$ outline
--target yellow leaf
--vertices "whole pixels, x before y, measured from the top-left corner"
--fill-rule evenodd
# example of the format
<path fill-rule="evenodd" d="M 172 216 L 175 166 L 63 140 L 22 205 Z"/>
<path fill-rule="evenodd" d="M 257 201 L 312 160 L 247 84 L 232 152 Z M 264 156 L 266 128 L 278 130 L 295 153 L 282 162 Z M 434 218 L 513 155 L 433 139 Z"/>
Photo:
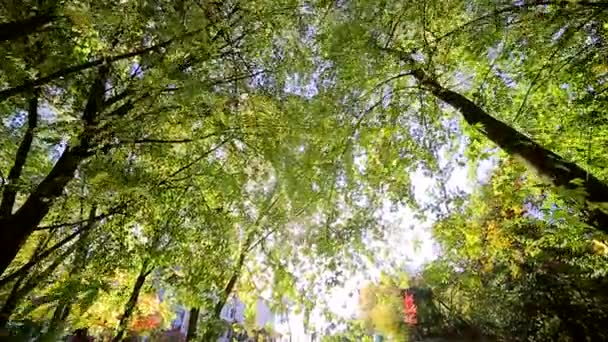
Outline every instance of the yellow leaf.
<path fill-rule="evenodd" d="M 594 239 L 592 241 L 592 249 L 595 254 L 602 255 L 608 255 L 608 245 L 605 243 L 601 241 Z"/>

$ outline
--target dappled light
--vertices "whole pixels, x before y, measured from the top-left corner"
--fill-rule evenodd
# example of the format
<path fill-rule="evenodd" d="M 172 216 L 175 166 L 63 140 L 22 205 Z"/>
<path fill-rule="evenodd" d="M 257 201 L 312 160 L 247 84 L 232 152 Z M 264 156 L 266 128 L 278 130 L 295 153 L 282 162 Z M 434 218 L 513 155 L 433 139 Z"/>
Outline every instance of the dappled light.
<path fill-rule="evenodd" d="M 600 1 L 378 0 L 165 0 L 77 1 L 27 0 L 0 3 L 0 341 L 270 341 L 277 342 L 342 341 L 608 341 L 608 136 L 608 3 Z"/>

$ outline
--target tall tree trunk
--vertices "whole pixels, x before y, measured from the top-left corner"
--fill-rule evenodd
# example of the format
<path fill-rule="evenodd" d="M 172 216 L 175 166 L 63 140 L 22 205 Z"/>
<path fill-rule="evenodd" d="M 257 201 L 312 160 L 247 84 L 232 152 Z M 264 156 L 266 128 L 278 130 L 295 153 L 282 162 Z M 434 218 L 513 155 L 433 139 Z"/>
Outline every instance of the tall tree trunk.
<path fill-rule="evenodd" d="M 192 309 L 191 307 L 188 323 L 187 335 L 186 336 L 186 341 L 192 341 L 196 338 L 198 321 L 200 311 L 200 307 L 193 307 Z"/>
<path fill-rule="evenodd" d="M 522 159 L 537 172 L 549 180 L 553 186 L 571 189 L 584 189 L 584 198 L 589 207 L 590 213 L 588 223 L 604 232 L 608 232 L 608 214 L 602 210 L 597 208 L 597 205 L 608 202 L 608 185 L 576 164 L 568 161 L 557 154 L 545 148 L 507 124 L 494 118 L 473 102 L 463 95 L 445 88 L 434 79 L 428 76 L 406 52 L 390 49 L 381 49 L 397 55 L 400 59 L 414 66 L 410 72 L 418 82 L 440 100 L 459 110 L 467 123 L 479 128 L 480 132 L 502 149 L 511 155 Z"/>
<path fill-rule="evenodd" d="M 135 308 L 141 291 L 148 275 L 153 271 L 153 267 L 148 270 L 148 261 L 145 261 L 142 266 L 141 270 L 138 276 L 129 299 L 125 305 L 123 314 L 122 314 L 119 322 L 117 334 L 115 336 L 112 341 L 115 342 L 120 342 L 124 335 L 133 312 Z"/>
<path fill-rule="evenodd" d="M 84 132 L 80 134 L 77 145 L 67 147 L 49 173 L 30 195 L 16 212 L 8 217 L 0 217 L 0 241 L 2 241 L 2 248 L 0 252 L 0 274 L 1 276 L 15 257 L 25 241 L 31 234 L 48 212 L 56 198 L 60 196 L 68 182 L 72 180 L 75 172 L 82 162 L 96 152 L 92 150 L 96 124 L 96 115 L 102 107 L 105 90 L 105 82 L 110 68 L 106 65 L 101 67 L 91 89 L 83 115 L 85 127 Z"/>

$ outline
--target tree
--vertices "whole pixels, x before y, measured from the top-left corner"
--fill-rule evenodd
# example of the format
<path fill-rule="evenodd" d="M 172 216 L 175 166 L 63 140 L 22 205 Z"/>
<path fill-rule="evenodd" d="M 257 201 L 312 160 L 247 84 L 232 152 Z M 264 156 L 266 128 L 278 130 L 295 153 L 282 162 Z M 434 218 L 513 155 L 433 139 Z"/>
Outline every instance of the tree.
<path fill-rule="evenodd" d="M 455 213 L 437 224 L 434 231 L 445 252 L 440 260 L 427 266 L 423 274 L 423 280 L 445 306 L 448 319 L 463 321 L 487 335 L 515 340 L 597 339 L 603 338 L 595 325 L 605 321 L 605 298 L 594 291 L 606 281 L 600 256 L 592 251 L 592 242 L 579 237 L 576 226 L 567 221 L 559 208 L 547 213 L 548 217 L 540 218 L 527 212 L 544 207 L 542 196 L 524 191 L 521 195 L 500 191 L 521 176 L 521 168 L 505 163 L 470 201 L 461 213 Z M 560 288 L 559 294 L 553 290 Z"/>
<path fill-rule="evenodd" d="M 266 41 L 268 33 L 256 25 L 262 24 L 252 6 L 238 2 L 221 4 L 211 3 L 206 7 L 190 2 L 182 10 L 166 4 L 159 8 L 148 2 L 137 4 L 129 2 L 102 9 L 92 4 L 86 10 L 73 5 L 59 5 L 54 11 L 64 19 L 47 31 L 31 35 L 10 45 L 10 54 L 15 57 L 7 61 L 0 77 L 10 86 L 1 92 L 7 112 L 15 118 L 21 110 L 24 95 L 30 101 L 28 127 L 13 160 L 8 185 L 3 187 L 1 226 L 5 245 L 0 258 L 0 270 L 4 272 L 25 241 L 51 210 L 77 172 L 107 157 L 114 162 L 124 152 L 119 149 L 144 144 L 163 144 L 167 146 L 217 137 L 220 142 L 234 138 L 234 127 L 226 127 L 225 122 L 217 121 L 211 127 L 205 126 L 193 135 L 184 137 L 179 131 L 165 131 L 169 136 L 158 135 L 178 116 L 187 121 L 208 124 L 210 120 L 201 120 L 209 107 L 213 113 L 222 114 L 233 90 L 222 85 L 246 80 L 257 73 L 241 69 L 250 66 L 262 71 L 264 54 L 252 55 L 247 43 Z M 23 200 L 15 203 L 17 183 L 31 184 L 29 180 L 20 178 L 25 162 L 41 157 L 29 155 L 37 140 L 33 130 L 52 132 L 54 143 L 62 150 L 52 165 L 38 168 L 32 181 L 31 191 L 23 192 Z M 54 117 L 44 127 L 37 124 L 40 107 L 50 107 Z M 22 12 L 32 6 L 28 1 L 6 11 Z M 218 74 L 213 62 L 225 63 L 228 71 Z M 186 110 L 182 96 L 191 96 Z M 191 110 L 200 115 L 198 119 L 189 115 Z M 265 20 L 263 25 L 275 25 L 272 20 Z M 201 96 L 191 93 L 204 89 Z M 274 14 L 269 9 L 268 19 Z M 38 97 L 46 100 L 39 103 Z M 280 21 L 281 13 L 275 17 Z"/>
<path fill-rule="evenodd" d="M 361 312 L 360 318 L 363 322 L 369 334 L 376 332 L 386 337 L 396 341 L 402 341 L 409 340 L 409 329 L 405 317 L 403 309 L 403 297 L 401 293 L 401 288 L 406 287 L 406 278 L 397 282 L 393 279 L 385 277 L 384 281 L 376 285 L 370 284 L 360 289 L 359 294 L 359 305 Z"/>
<path fill-rule="evenodd" d="M 327 31 L 323 36 L 326 56 L 334 61 L 336 72 L 346 86 L 366 78 L 362 86 L 353 85 L 364 97 L 363 101 L 380 97 L 379 105 L 373 105 L 356 120 L 356 130 L 362 131 L 366 121 L 372 122 L 376 119 L 383 123 L 389 124 L 382 114 L 397 110 L 410 111 L 413 103 L 420 103 L 423 118 L 404 118 L 401 122 L 411 127 L 425 125 L 424 135 L 434 134 L 427 130 L 445 129 L 442 103 L 447 104 L 462 114 L 464 121 L 507 153 L 519 157 L 556 187 L 572 190 L 569 197 L 574 193 L 588 205 L 582 209 L 589 215 L 588 223 L 600 230 L 606 229 L 606 214 L 601 207 L 606 200 L 608 189 L 605 182 L 576 163 L 568 161 L 555 152 L 543 146 L 503 121 L 496 119 L 471 99 L 480 92 L 471 85 L 467 86 L 468 97 L 441 84 L 440 78 L 453 83 L 454 77 L 481 79 L 480 89 L 485 91 L 488 85 L 482 75 L 495 76 L 474 66 L 476 59 L 464 46 L 450 50 L 450 36 L 463 34 L 472 39 L 481 32 L 490 18 L 500 23 L 494 31 L 489 31 L 479 44 L 473 44 L 475 49 L 524 49 L 521 45 L 504 47 L 512 41 L 496 41 L 497 32 L 523 34 L 519 32 L 544 6 L 548 6 L 551 19 L 568 13 L 573 18 L 562 25 L 588 24 L 604 13 L 589 2 L 571 6 L 558 2 L 529 2 L 519 5 L 506 5 L 492 11 L 482 2 L 476 5 L 472 15 L 464 11 L 464 24 L 456 25 L 462 19 L 457 15 L 454 24 L 439 16 L 449 3 L 427 1 L 418 6 L 378 3 L 356 3 L 329 9 L 337 19 L 328 21 Z M 538 63 L 552 64 L 556 62 L 535 56 L 523 59 L 521 68 L 531 68 Z M 572 39 L 566 44 L 578 44 L 579 37 L 567 34 L 563 39 Z M 501 104 L 488 106 L 507 112 L 514 108 Z M 449 5 L 460 10 L 465 3 L 453 0 Z M 515 29 L 505 21 L 514 20 L 510 16 L 521 18 L 521 22 L 516 21 Z M 382 54 L 395 58 L 397 62 L 386 61 Z M 488 40 L 501 44 L 499 48 L 487 44 Z M 353 55 L 366 57 L 361 61 L 351 59 Z M 540 40 L 533 41 L 539 45 L 552 43 Z M 441 34 L 450 24 L 456 27 Z M 362 98 L 354 98 L 353 105 L 361 102 Z M 522 112 L 524 103 L 514 114 Z M 429 121 L 434 122 L 435 128 L 427 125 Z M 417 82 L 412 84 L 407 77 L 411 77 Z M 535 78 L 528 90 L 537 83 Z M 505 117 L 514 116 L 509 112 Z M 597 62 L 583 61 L 592 64 Z"/>
<path fill-rule="evenodd" d="M 208 341 L 226 326 L 218 315 L 231 295 L 251 304 L 263 293 L 272 308 L 281 312 L 289 305 L 302 312 L 305 321 L 328 305 L 318 296 L 372 265 L 388 273 L 402 266 L 383 261 L 376 243 L 391 234 L 382 217 L 387 207 L 411 209 L 417 221 L 435 221 L 433 232 L 443 251 L 440 260 L 427 266 L 420 280 L 413 276 L 407 289 L 383 279 L 371 292 L 373 305 L 364 312 L 368 327 L 399 339 L 446 338 L 469 335 L 522 339 L 604 339 L 600 332 L 605 312 L 603 255 L 608 218 L 604 206 L 608 196 L 606 94 L 606 4 L 594 1 L 348 1 L 114 1 L 103 7 L 94 2 L 25 1 L 5 4 L 0 10 L 0 129 L 4 138 L 0 143 L 0 272 L 1 324 L 26 320 L 58 326 L 45 332 L 47 340 L 55 339 L 66 329 L 91 327 L 118 340 L 137 329 L 157 327 L 158 315 L 144 311 L 144 298 L 161 298 L 164 309 L 175 302 L 191 308 L 190 340 L 195 334 Z M 476 175 L 482 163 L 499 169 L 472 195 L 453 188 L 454 171 L 467 167 Z M 421 197 L 417 181 L 423 176 L 433 182 Z M 521 158 L 528 169 L 512 161 Z"/>

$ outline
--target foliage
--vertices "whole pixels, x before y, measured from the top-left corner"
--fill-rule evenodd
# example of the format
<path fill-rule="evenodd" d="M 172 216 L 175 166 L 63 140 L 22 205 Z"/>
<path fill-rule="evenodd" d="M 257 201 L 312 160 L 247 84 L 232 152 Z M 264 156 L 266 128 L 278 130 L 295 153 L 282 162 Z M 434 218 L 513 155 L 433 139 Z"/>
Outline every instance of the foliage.
<path fill-rule="evenodd" d="M 359 306 L 361 311 L 360 316 L 364 323 L 366 328 L 370 333 L 377 332 L 396 341 L 404 341 L 408 340 L 409 332 L 404 318 L 403 303 L 403 299 L 400 288 L 390 283 L 382 283 L 378 284 L 370 284 L 360 290 L 359 301 Z"/>
<path fill-rule="evenodd" d="M 387 274 L 361 290 L 361 320 L 347 324 L 352 331 L 331 338 L 365 340 L 374 330 L 399 341 L 434 336 L 472 335 L 515 340 L 605 340 L 601 330 L 608 314 L 605 295 L 608 219 L 608 126 L 606 100 L 608 5 L 597 1 L 400 1 L 366 0 L 342 1 L 257 0 L 197 1 L 23 1 L 0 4 L 0 241 L 0 328 L 22 326 L 49 339 L 80 327 L 105 328 L 111 336 L 122 329 L 141 331 L 167 327 L 175 304 L 198 309 L 201 338 L 208 339 L 227 328 L 218 313 L 234 293 L 250 306 L 263 296 L 275 312 L 292 307 L 304 315 L 307 326 L 314 311 L 329 305 L 321 294 L 374 267 L 388 272 L 403 266 L 385 264 L 376 243 L 390 245 L 392 232 L 384 221 L 388 207 L 409 209 L 418 224 L 433 223 L 433 234 L 442 251 L 439 259 L 425 266 L 419 277 Z M 475 189 L 453 186 L 464 167 L 468 169 Z M 418 181 L 424 176 L 433 183 L 421 195 Z M 491 177 L 478 177 L 481 165 L 491 165 Z M 261 330 L 252 322 L 249 314 L 248 330 Z"/>
<path fill-rule="evenodd" d="M 605 324 L 606 299 L 597 291 L 606 281 L 605 255 L 596 251 L 597 240 L 581 237 L 580 228 L 561 211 L 570 209 L 554 206 L 546 211 L 541 211 L 546 202 L 539 194 L 504 192 L 500 189 L 522 178 L 522 174 L 507 163 L 503 163 L 487 184 L 481 187 L 461 213 L 456 213 L 436 224 L 435 235 L 445 251 L 441 259 L 427 266 L 422 278 L 433 290 L 434 295 L 449 309 L 448 318 L 462 321 L 497 339 L 550 341 L 557 340 L 604 339 L 599 324 Z"/>

